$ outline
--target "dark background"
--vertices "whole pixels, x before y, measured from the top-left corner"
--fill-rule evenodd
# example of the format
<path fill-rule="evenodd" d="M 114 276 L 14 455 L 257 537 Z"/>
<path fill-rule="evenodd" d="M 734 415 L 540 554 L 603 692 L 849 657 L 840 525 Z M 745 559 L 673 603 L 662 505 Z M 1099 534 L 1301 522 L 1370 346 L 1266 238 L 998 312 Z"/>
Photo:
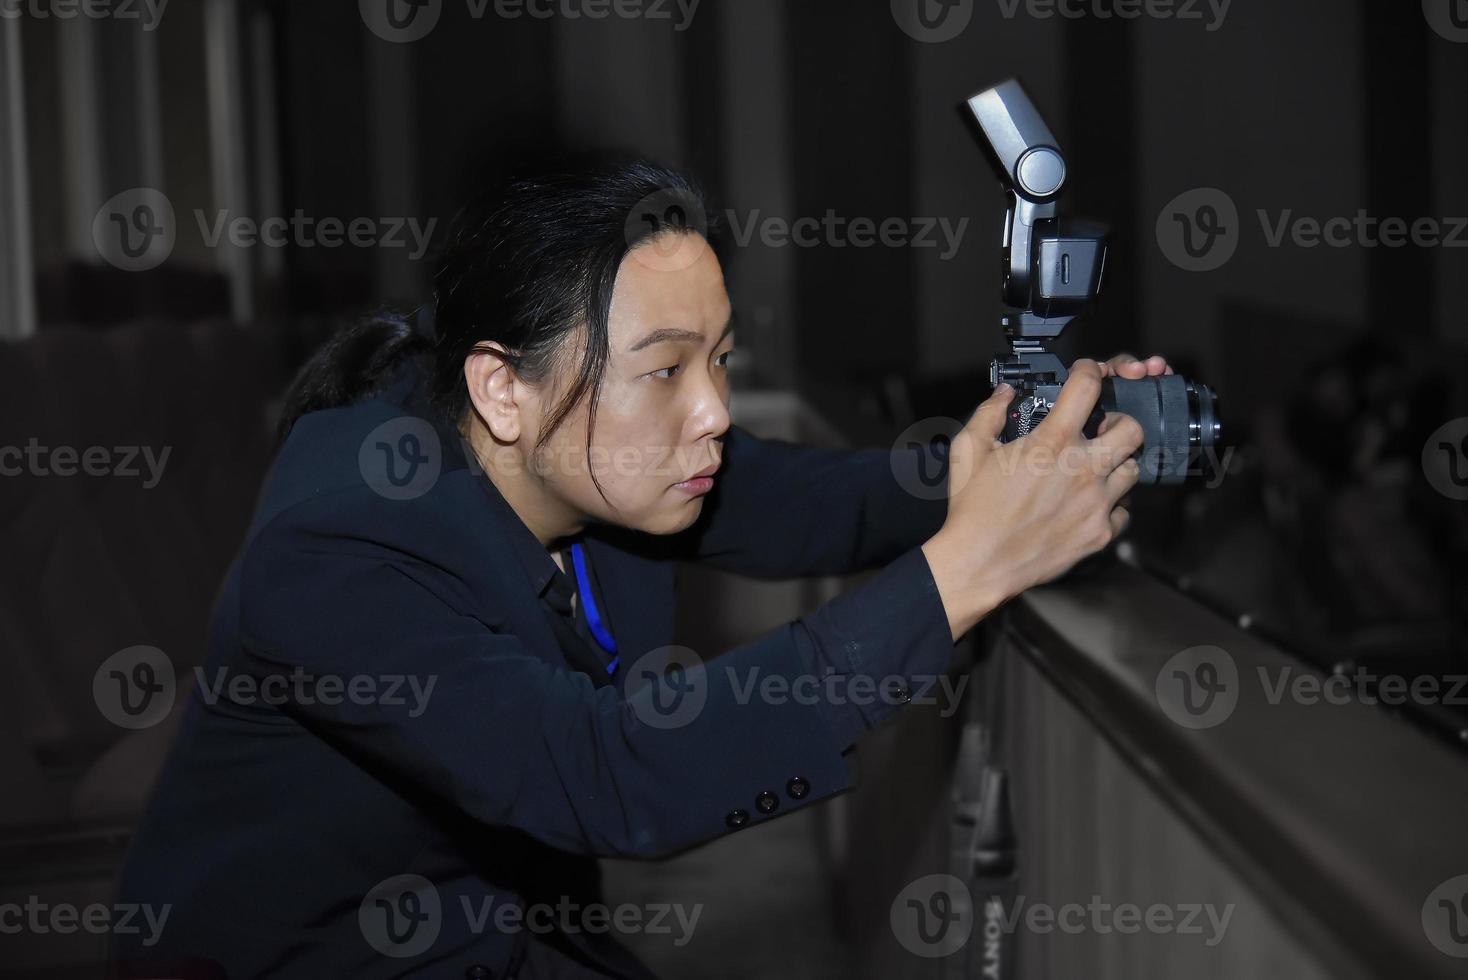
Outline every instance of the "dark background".
<path fill-rule="evenodd" d="M 1321 664 L 1386 661 L 1439 675 L 1461 667 L 1468 524 L 1428 436 L 1467 414 L 1468 229 L 1456 247 L 1270 246 L 1258 216 L 1435 218 L 1467 216 L 1468 31 L 1435 30 L 1462 1 L 1233 0 L 1225 16 L 1117 18 L 1105 0 L 1072 17 L 974 0 L 948 11 L 951 39 L 913 38 L 913 3 L 701 0 L 690 21 L 671 3 L 664 17 L 509 17 L 442 0 L 434 29 L 407 44 L 378 37 L 353 2 L 172 0 L 154 30 L 133 19 L 23 15 L 0 20 L 0 428 L 0 445 L 170 446 L 168 478 L 146 490 L 130 479 L 0 478 L 6 556 L 0 576 L 7 846 L 20 876 L 107 862 L 150 785 L 171 728 L 122 735 L 97 714 L 90 679 L 107 655 L 140 642 L 167 649 L 181 668 L 201 660 L 210 603 L 243 531 L 269 455 L 275 404 L 297 365 L 333 327 L 372 305 L 427 301 L 433 260 L 388 247 L 210 247 L 194 214 L 434 220 L 440 236 L 484 163 L 531 131 L 567 142 L 628 147 L 694 171 L 736 215 L 968 221 L 956 255 L 940 247 L 736 246 L 727 273 L 739 319 L 736 412 L 743 393 L 788 392 L 851 445 L 886 445 L 916 419 L 964 415 L 987 394 L 987 362 L 998 351 L 1000 187 L 960 108 L 965 98 L 1013 74 L 1024 82 L 1066 150 L 1072 177 L 1064 208 L 1108 222 L 1115 233 L 1102 305 L 1066 337 L 1072 354 L 1158 353 L 1219 391 L 1235 453 L 1220 487 L 1139 491 L 1131 557 Z M 161 266 L 133 273 L 107 263 L 92 228 L 113 196 L 142 186 L 165 194 L 175 212 L 176 244 Z M 1163 253 L 1156 230 L 1176 196 L 1217 187 L 1237 206 L 1234 256 L 1214 271 L 1188 272 Z M 1419 719 L 1452 739 L 1468 724 L 1441 710 Z"/>

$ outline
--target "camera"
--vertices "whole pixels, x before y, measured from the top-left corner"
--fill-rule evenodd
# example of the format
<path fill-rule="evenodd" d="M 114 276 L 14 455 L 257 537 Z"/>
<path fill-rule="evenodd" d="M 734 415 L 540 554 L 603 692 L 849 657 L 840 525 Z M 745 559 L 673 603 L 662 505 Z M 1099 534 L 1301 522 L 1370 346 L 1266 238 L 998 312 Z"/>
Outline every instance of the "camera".
<path fill-rule="evenodd" d="M 1060 218 L 1056 204 L 1066 182 L 1066 163 L 1057 141 L 1018 81 L 1010 79 L 971 98 L 967 103 L 994 157 L 1009 202 L 1003 236 L 1003 299 L 1008 308 L 1000 320 L 1010 354 L 991 363 L 990 385 L 1008 382 L 1016 391 L 1001 439 L 1007 442 L 1027 434 L 1050 413 L 1069 372 L 1051 348 L 1067 325 L 1090 307 L 1101 290 L 1108 247 L 1108 229 L 1094 222 Z M 1217 396 L 1208 386 L 1173 374 L 1135 380 L 1107 378 L 1084 434 L 1093 438 L 1106 411 L 1130 415 L 1142 425 L 1146 437 L 1138 455 L 1141 483 L 1179 484 L 1191 477 L 1209 479 L 1222 433 Z"/>

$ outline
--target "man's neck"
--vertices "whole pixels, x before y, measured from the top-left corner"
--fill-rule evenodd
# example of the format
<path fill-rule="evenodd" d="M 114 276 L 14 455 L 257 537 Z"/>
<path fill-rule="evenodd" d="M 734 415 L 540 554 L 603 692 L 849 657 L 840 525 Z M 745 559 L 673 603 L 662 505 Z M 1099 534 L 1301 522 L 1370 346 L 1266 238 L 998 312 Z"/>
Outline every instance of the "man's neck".
<path fill-rule="evenodd" d="M 516 514 L 542 545 L 554 554 L 584 530 L 585 524 L 578 514 L 554 498 L 517 447 L 499 445 L 483 426 L 471 423 L 468 440 L 484 472 Z"/>

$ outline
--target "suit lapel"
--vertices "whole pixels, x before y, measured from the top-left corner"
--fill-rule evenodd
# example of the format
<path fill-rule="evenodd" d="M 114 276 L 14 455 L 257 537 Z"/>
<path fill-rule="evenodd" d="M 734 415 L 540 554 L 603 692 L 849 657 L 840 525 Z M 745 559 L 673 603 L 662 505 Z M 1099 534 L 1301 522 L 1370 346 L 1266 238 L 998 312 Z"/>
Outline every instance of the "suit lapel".
<path fill-rule="evenodd" d="M 479 482 L 484 478 L 464 468 L 440 479 L 440 487 L 446 487 L 452 478 L 454 492 L 446 496 L 445 503 L 468 528 L 464 542 L 469 551 L 465 558 L 465 580 L 472 594 L 489 614 L 488 620 L 495 628 L 519 637 L 529 649 L 556 665 L 572 669 L 542 609 L 542 602 L 513 552 L 508 529 L 503 524 L 504 517 Z"/>

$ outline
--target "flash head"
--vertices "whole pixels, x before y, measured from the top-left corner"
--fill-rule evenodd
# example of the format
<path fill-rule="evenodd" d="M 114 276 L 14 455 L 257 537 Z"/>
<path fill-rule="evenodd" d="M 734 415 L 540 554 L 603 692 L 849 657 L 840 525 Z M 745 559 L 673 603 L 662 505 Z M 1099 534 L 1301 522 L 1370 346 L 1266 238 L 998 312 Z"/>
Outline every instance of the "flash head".
<path fill-rule="evenodd" d="M 1028 336 L 1053 336 L 1075 315 L 1083 311 L 1100 291 L 1107 247 L 1106 228 L 1090 222 L 1067 222 L 1062 229 L 1056 203 L 1066 183 L 1067 165 L 1059 144 L 1019 82 L 1013 78 L 971 97 L 967 103 L 994 158 L 1009 201 L 1004 234 L 1005 266 L 1003 293 L 1006 304 L 1029 313 L 1016 321 Z"/>
<path fill-rule="evenodd" d="M 1057 141 L 1017 80 L 1011 79 L 970 98 L 968 105 L 998 161 L 1008 185 L 1020 195 L 1038 202 L 1058 195 L 1064 186 L 1067 166 Z"/>

